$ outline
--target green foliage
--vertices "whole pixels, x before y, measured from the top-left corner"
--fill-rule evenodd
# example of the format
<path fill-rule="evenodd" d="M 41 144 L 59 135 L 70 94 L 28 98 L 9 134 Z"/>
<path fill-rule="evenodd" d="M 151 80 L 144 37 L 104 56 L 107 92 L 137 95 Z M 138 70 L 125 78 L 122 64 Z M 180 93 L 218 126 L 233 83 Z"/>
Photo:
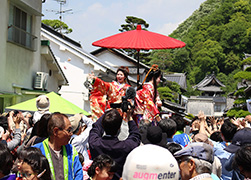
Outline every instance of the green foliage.
<path fill-rule="evenodd" d="M 216 78 L 217 77 L 226 87 L 222 87 L 222 89 L 225 93 L 225 95 L 229 95 L 228 94 L 235 91 L 237 86 L 238 81 L 239 83 L 238 79 L 235 79 L 234 76 L 236 73 L 240 71 L 240 69 L 235 69 L 234 71 L 227 75 L 221 72 L 222 73 L 217 74 Z"/>
<path fill-rule="evenodd" d="M 165 72 L 186 72 L 188 88 L 185 94 L 190 95 L 194 95 L 199 94 L 199 92 L 195 92 L 192 87 L 201 81 L 206 75 L 214 72 L 219 79 L 226 87 L 222 88 L 225 92 L 225 95 L 235 90 L 238 82 L 243 78 L 251 81 L 251 75 L 247 72 L 241 72 L 242 64 L 251 64 L 251 58 L 243 61 L 244 53 L 251 53 L 251 4 L 250 0 L 208 0 L 201 4 L 200 8 L 197 10 L 176 29 L 170 36 L 181 40 L 186 43 L 185 47 L 180 49 L 156 51 L 152 51 L 150 64 L 154 63 L 161 64 Z M 251 71 L 250 67 L 245 71 Z"/>
<path fill-rule="evenodd" d="M 172 90 L 168 87 L 159 87 L 158 90 L 160 98 L 161 99 L 172 101 L 173 101 L 174 97 L 173 93 L 172 95 Z"/>
<path fill-rule="evenodd" d="M 222 68 L 222 71 L 227 73 L 228 74 L 235 70 L 236 69 L 240 69 L 241 67 L 241 61 L 240 57 L 235 54 L 231 51 L 227 56 L 224 62 L 225 66 L 223 70 Z"/>
<path fill-rule="evenodd" d="M 239 118 L 240 117 L 244 117 L 248 115 L 249 115 L 251 114 L 247 111 L 243 110 L 240 108 L 234 108 L 232 109 L 227 112 L 227 116 L 230 117 L 234 117 Z"/>
<path fill-rule="evenodd" d="M 194 114 L 188 113 L 188 115 L 184 116 L 187 118 L 191 120 L 196 116 L 192 115 Z"/>
<path fill-rule="evenodd" d="M 177 103 L 179 99 L 177 98 L 179 98 L 179 94 L 181 94 L 180 87 L 176 82 L 167 81 L 166 83 L 165 81 L 165 86 L 163 87 L 158 87 L 158 91 L 159 93 L 160 99 L 163 99 L 168 100 L 172 102 L 176 102 Z"/>
<path fill-rule="evenodd" d="M 60 32 L 63 34 L 68 34 L 72 32 L 73 30 L 70 28 L 69 28 L 67 24 L 59 20 L 51 20 L 45 19 L 47 20 L 42 20 L 42 24 L 43 23 L 49 26 L 55 30 L 55 31 Z"/>
<path fill-rule="evenodd" d="M 237 73 L 234 75 L 234 78 L 239 79 L 245 79 L 251 81 L 251 72 L 249 71 L 241 71 Z"/>
<path fill-rule="evenodd" d="M 234 104 L 238 105 L 236 104 L 242 104 L 246 102 L 246 98 L 239 98 L 235 100 L 234 103 Z"/>
<path fill-rule="evenodd" d="M 245 59 L 240 63 L 243 65 L 251 65 L 251 57 L 249 57 Z"/>
<path fill-rule="evenodd" d="M 239 89 L 233 94 L 237 97 L 244 97 L 245 95 L 245 90 L 244 92 L 245 88 L 246 87 L 244 87 Z"/>
<path fill-rule="evenodd" d="M 126 16 L 125 23 L 126 21 L 126 24 L 122 24 L 121 27 L 122 28 L 118 30 L 122 32 L 126 31 L 135 30 L 138 24 L 142 26 L 142 25 L 145 26 L 141 28 L 145 30 L 147 30 L 145 29 L 149 27 L 149 24 L 144 20 L 140 18 L 132 16 Z"/>
<path fill-rule="evenodd" d="M 158 64 L 158 65 L 163 72 L 168 72 L 168 67 L 170 67 L 173 63 L 172 58 L 172 54 L 170 53 L 168 53 L 164 50 L 157 50 L 152 53 L 151 53 L 150 57 L 151 61 L 149 63 L 150 65 L 157 64 Z"/>

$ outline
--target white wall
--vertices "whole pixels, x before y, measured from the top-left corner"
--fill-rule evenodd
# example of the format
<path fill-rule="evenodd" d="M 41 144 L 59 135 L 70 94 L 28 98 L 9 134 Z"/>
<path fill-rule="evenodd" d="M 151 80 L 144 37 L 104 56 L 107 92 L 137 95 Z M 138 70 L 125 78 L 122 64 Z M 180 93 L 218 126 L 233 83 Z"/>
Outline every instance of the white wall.
<path fill-rule="evenodd" d="M 84 84 L 87 75 L 93 71 L 96 73 L 100 71 L 106 71 L 106 68 L 96 63 L 91 59 L 82 52 L 77 51 L 75 46 L 64 42 L 54 35 L 42 29 L 41 39 L 50 41 L 50 46 L 58 62 L 68 81 L 70 85 L 66 86 L 63 86 L 59 92 L 61 96 L 79 107 L 85 110 L 90 112 L 90 105 L 88 97 L 88 91 L 85 87 Z"/>
<path fill-rule="evenodd" d="M 214 103 L 212 98 L 189 98 L 187 104 L 187 113 L 190 113 L 196 116 L 197 116 L 200 110 L 203 111 L 206 116 L 213 116 L 214 114 Z"/>

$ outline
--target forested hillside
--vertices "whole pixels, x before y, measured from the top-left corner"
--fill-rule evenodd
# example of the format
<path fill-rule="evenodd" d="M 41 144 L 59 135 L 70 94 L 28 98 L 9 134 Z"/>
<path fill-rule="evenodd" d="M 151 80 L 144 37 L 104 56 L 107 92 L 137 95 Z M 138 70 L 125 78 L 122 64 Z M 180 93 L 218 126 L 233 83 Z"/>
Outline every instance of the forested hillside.
<path fill-rule="evenodd" d="M 226 93 L 232 92 L 236 89 L 237 79 L 233 78 L 234 74 L 241 70 L 244 53 L 251 53 L 251 9 L 250 0 L 207 0 L 185 21 L 173 32 L 170 36 L 181 40 L 186 43 L 186 47 L 181 49 L 152 51 L 150 64 L 156 63 L 163 67 L 164 72 L 186 72 L 187 74 L 189 88 L 187 94 L 190 95 L 196 93 L 192 91 L 191 86 L 196 84 L 204 78 L 206 74 L 210 74 L 214 72 L 217 76 L 226 86 Z"/>

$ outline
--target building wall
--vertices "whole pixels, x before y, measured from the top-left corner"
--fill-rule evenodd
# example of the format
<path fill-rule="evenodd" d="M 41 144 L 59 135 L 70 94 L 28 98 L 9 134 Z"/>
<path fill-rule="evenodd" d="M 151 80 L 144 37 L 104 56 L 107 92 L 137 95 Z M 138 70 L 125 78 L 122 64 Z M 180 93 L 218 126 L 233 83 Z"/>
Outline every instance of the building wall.
<path fill-rule="evenodd" d="M 48 72 L 48 68 L 45 61 L 41 60 L 40 49 L 41 16 L 42 2 L 41 0 L 1 0 L 0 5 L 0 24 L 1 22 L 0 31 L 0 85 L 0 111 L 3 111 L 4 107 L 12 105 L 34 97 L 40 95 L 38 94 L 26 93 L 22 90 L 26 89 L 33 90 L 33 84 L 35 76 L 37 71 L 44 71 Z M 18 29 L 14 25 L 13 21 L 14 17 L 13 12 L 14 7 L 16 7 L 27 14 L 27 17 L 31 17 L 31 25 L 27 27 L 31 30 L 31 34 L 35 37 L 34 44 L 34 48 L 28 48 L 15 41 L 12 41 L 16 35 L 14 29 Z M 32 37 L 26 34 L 25 38 L 25 42 L 28 42 L 27 37 Z M 52 86 L 51 90 L 56 90 L 57 92 L 57 87 Z M 55 84 L 55 80 L 54 78 L 50 84 Z M 18 32 L 23 32 L 19 30 Z M 12 39 L 8 38 L 12 37 Z"/>
<path fill-rule="evenodd" d="M 196 116 L 198 115 L 199 111 L 203 111 L 206 116 L 213 116 L 214 114 L 214 106 L 213 99 L 211 98 L 189 98 L 187 104 L 187 113 L 190 113 Z"/>
<path fill-rule="evenodd" d="M 35 44 L 35 49 L 32 50 L 24 47 L 17 43 L 11 42 L 6 39 L 6 53 L 7 55 L 5 61 L 5 69 L 6 69 L 5 73 L 4 84 L 6 84 L 4 91 L 13 92 L 13 83 L 19 86 L 32 89 L 33 87 L 33 80 L 35 73 L 41 69 L 40 56 L 40 37 L 41 17 L 38 12 L 34 12 L 34 9 L 39 11 L 41 14 L 41 8 L 42 4 L 41 1 L 36 0 L 36 3 L 31 0 L 24 0 L 22 1 L 8 1 L 10 2 L 6 8 L 10 18 L 11 15 L 9 13 L 10 3 L 19 8 L 23 11 L 27 13 L 32 15 L 32 33 L 36 38 L 34 42 Z"/>
<path fill-rule="evenodd" d="M 62 97 L 81 108 L 85 110 L 90 112 L 89 91 L 84 85 L 87 75 L 93 71 L 96 75 L 99 72 L 105 72 L 107 69 L 99 65 L 83 53 L 76 51 L 73 47 L 74 45 L 64 43 L 63 40 L 48 32 L 42 30 L 41 39 L 50 41 L 50 46 L 58 62 L 68 81 L 70 85 L 66 86 L 62 86 L 59 92 Z"/>
<path fill-rule="evenodd" d="M 3 85 L 5 81 L 6 61 L 6 50 L 7 42 L 6 44 L 7 39 L 8 29 L 7 27 L 8 23 L 8 17 L 9 11 L 8 0 L 1 0 L 0 11 L 0 25 L 1 23 L 0 30 L 0 55 L 1 53 L 0 60 L 0 85 L 1 83 L 0 89 L 2 92 L 5 87 L 3 87 Z"/>

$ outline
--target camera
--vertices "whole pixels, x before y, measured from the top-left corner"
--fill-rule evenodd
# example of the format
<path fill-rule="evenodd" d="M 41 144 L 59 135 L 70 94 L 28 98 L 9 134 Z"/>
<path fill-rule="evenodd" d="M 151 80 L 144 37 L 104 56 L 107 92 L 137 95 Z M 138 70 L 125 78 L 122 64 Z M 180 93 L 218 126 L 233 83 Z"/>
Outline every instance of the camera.
<path fill-rule="evenodd" d="M 136 95 L 136 90 L 134 88 L 130 87 L 128 87 L 126 91 L 126 92 L 125 96 L 122 96 L 122 102 L 120 103 L 112 103 L 109 105 L 113 108 L 121 108 L 123 112 L 127 112 L 127 111 L 130 106 L 133 110 L 135 108 L 134 104 L 134 100 Z M 131 104 L 128 100 L 130 100 L 128 99 L 132 100 L 133 104 L 132 106 Z"/>
<path fill-rule="evenodd" d="M 134 109 L 135 107 L 133 104 L 132 106 L 130 102 L 129 102 L 127 97 L 126 96 L 122 96 L 122 102 L 120 103 L 112 103 L 109 105 L 113 108 L 121 108 L 123 112 L 127 112 L 128 108 L 130 107 Z"/>

